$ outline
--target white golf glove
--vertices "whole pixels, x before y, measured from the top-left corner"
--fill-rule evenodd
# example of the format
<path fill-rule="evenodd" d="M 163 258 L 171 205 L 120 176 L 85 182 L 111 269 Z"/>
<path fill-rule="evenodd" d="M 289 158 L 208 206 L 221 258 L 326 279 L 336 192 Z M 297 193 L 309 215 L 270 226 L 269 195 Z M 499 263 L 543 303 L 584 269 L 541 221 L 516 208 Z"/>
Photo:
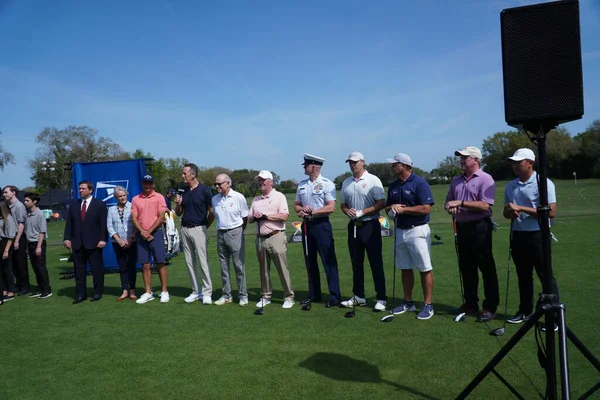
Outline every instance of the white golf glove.
<path fill-rule="evenodd" d="M 357 219 L 363 216 L 363 211 L 361 210 L 357 210 L 356 213 L 356 219 Z"/>

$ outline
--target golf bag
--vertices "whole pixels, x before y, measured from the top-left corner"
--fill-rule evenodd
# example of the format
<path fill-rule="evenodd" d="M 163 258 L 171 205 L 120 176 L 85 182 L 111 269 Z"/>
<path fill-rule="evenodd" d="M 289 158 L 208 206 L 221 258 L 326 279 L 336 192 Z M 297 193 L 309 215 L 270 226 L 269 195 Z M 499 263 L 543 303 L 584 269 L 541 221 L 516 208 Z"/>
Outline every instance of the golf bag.
<path fill-rule="evenodd" d="M 165 213 L 165 218 L 164 227 L 165 233 L 164 237 L 165 243 L 165 256 L 166 260 L 169 260 L 177 255 L 181 251 L 179 234 L 176 228 L 174 218 L 175 216 L 173 211 L 169 211 Z"/>

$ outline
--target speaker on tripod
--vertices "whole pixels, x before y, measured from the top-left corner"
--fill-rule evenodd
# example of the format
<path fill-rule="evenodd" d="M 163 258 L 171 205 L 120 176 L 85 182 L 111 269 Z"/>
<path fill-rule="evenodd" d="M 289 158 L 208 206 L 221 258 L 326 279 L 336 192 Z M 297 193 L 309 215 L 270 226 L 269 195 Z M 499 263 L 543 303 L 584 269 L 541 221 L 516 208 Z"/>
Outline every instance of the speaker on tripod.
<path fill-rule="evenodd" d="M 523 398 L 494 368 L 539 320 L 544 318 L 546 330 L 546 358 L 542 362 L 546 378 L 546 399 L 557 399 L 557 388 L 554 325 L 558 325 L 558 338 L 561 393 L 563 399 L 570 399 L 570 386 L 567 350 L 567 337 L 595 368 L 600 372 L 600 363 L 570 329 L 566 325 L 564 304 L 559 303 L 552 290 L 552 261 L 551 256 L 546 164 L 546 134 L 559 124 L 578 119 L 583 116 L 583 87 L 578 0 L 565 0 L 507 9 L 501 11 L 501 24 L 505 114 L 506 122 L 511 126 L 525 130 L 532 141 L 538 146 L 539 204 L 537 210 L 542 240 L 543 278 L 543 292 L 540 296 L 540 305 L 531 317 L 515 334 L 457 397 L 464 400 L 491 371 L 517 398 Z M 600 388 L 600 382 L 587 391 L 581 398 L 587 398 Z"/>

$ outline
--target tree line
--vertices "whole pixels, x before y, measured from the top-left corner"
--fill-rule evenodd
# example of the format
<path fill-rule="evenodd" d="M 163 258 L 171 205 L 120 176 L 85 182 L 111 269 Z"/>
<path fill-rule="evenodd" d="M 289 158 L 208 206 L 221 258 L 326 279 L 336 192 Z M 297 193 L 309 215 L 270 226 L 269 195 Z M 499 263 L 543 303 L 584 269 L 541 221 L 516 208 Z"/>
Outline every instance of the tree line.
<path fill-rule="evenodd" d="M 97 130 L 86 126 L 67 126 L 66 128 L 46 127 L 37 135 L 35 140 L 38 146 L 28 164 L 36 190 L 41 192 L 52 189 L 70 189 L 70 172 L 63 165 L 78 162 L 92 162 L 143 158 L 148 160 L 148 166 L 156 181 L 158 192 L 165 193 L 168 188 L 176 188 L 181 180 L 181 168 L 190 161 L 183 157 L 172 158 L 156 157 L 152 154 L 139 149 L 129 152 L 109 138 L 100 136 Z M 563 126 L 551 131 L 547 135 L 547 158 L 548 176 L 557 179 L 572 179 L 575 172 L 578 178 L 600 178 L 600 120 L 595 120 L 584 131 L 573 136 Z M 497 132 L 485 138 L 480 148 L 483 156 L 483 168 L 497 180 L 511 179 L 514 175 L 506 163 L 506 158 L 510 156 L 519 148 L 527 147 L 537 152 L 537 148 L 524 132 L 512 130 L 505 132 Z M 226 172 L 232 179 L 234 189 L 249 197 L 256 195 L 258 191 L 255 178 L 259 171 L 251 169 L 232 170 L 228 168 L 219 166 L 207 167 L 199 166 L 198 180 L 210 186 L 218 174 Z M 460 158 L 453 156 L 449 156 L 437 163 L 435 168 L 428 172 L 414 167 L 414 172 L 426 178 L 431 184 L 446 183 L 454 176 L 460 174 Z M 380 178 L 385 187 L 395 180 L 388 163 L 369 163 L 366 169 Z M 274 184 L 277 189 L 284 192 L 295 192 L 298 184 L 295 180 L 281 180 L 278 174 L 272 171 L 274 178 Z M 0 171 L 8 164 L 15 164 L 15 156 L 4 148 L 0 140 Z M 334 182 L 339 189 L 344 179 L 350 176 L 350 171 L 335 177 Z"/>

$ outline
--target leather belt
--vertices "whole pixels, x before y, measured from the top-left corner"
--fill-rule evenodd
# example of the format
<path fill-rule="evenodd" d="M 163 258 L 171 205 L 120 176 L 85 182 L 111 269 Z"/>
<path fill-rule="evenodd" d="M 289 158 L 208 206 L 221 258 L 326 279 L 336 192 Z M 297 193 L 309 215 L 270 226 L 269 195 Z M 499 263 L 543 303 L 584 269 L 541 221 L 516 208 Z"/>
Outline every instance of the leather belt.
<path fill-rule="evenodd" d="M 483 218 L 476 220 L 461 222 L 458 221 L 456 222 L 457 226 L 465 227 L 468 226 L 473 226 L 485 221 L 489 221 L 490 219 L 490 217 L 487 217 Z"/>
<path fill-rule="evenodd" d="M 241 224 L 240 226 L 234 228 L 226 229 L 219 229 L 218 232 L 226 233 L 227 232 L 237 229 L 241 228 Z"/>
<path fill-rule="evenodd" d="M 258 237 L 262 239 L 266 239 L 271 237 L 279 233 L 284 232 L 283 230 L 276 230 L 264 235 L 258 235 Z"/>
<path fill-rule="evenodd" d="M 378 219 L 373 218 L 375 219 L 356 221 L 357 220 L 353 220 L 353 224 L 358 228 L 360 228 L 364 226 L 368 223 L 372 223 L 376 221 L 378 223 L 379 223 Z"/>

